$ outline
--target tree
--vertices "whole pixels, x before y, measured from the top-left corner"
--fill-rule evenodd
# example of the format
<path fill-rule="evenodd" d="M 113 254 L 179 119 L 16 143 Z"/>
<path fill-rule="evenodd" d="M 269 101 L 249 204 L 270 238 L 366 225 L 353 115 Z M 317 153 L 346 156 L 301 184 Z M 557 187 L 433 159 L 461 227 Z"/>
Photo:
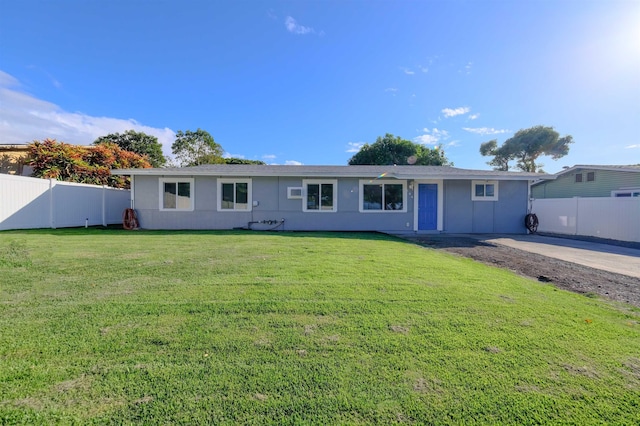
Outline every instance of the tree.
<path fill-rule="evenodd" d="M 122 134 L 115 133 L 100 137 L 94 141 L 93 145 L 99 145 L 107 143 L 114 143 L 124 150 L 147 156 L 152 167 L 161 167 L 165 165 L 167 161 L 162 152 L 162 146 L 156 137 L 132 130 L 128 130 Z"/>
<path fill-rule="evenodd" d="M 387 133 L 384 137 L 378 137 L 376 141 L 372 144 L 364 144 L 361 148 L 359 152 L 352 156 L 348 163 L 350 165 L 434 165 L 438 166 L 445 165 L 451 165 L 440 146 L 432 149 Z"/>
<path fill-rule="evenodd" d="M 112 176 L 109 170 L 119 168 L 148 168 L 152 166 L 146 158 L 136 153 L 124 150 L 114 143 L 105 143 L 92 147 L 87 147 L 68 144 L 51 139 L 46 139 L 41 142 L 35 141 L 29 145 L 29 165 L 34 169 L 33 176 L 43 178 L 72 182 L 105 185 L 120 188 L 130 188 L 130 178 L 123 176 Z"/>
<path fill-rule="evenodd" d="M 205 164 L 220 164 L 225 162 L 222 156 L 223 152 L 222 148 L 207 131 L 198 128 L 195 132 L 188 130 L 184 132 L 180 130 L 176 133 L 176 139 L 172 146 L 172 152 L 180 163 L 181 166 L 195 166 Z"/>
<path fill-rule="evenodd" d="M 506 171 L 510 169 L 509 162 L 513 160 L 517 160 L 516 169 L 527 172 L 543 172 L 541 164 L 536 163 L 537 159 L 543 155 L 551 156 L 552 159 L 556 160 L 568 154 L 570 144 L 574 142 L 572 136 L 568 135 L 561 138 L 552 127 L 538 126 L 519 130 L 513 137 L 508 139 L 499 148 L 495 139 L 481 144 L 480 149 L 481 155 L 494 157 L 488 164 L 499 170 Z"/>
<path fill-rule="evenodd" d="M 493 155 L 494 157 L 488 164 L 494 167 L 494 170 L 503 171 L 509 171 L 509 162 L 512 158 L 512 154 L 508 152 L 509 145 L 504 144 L 500 147 L 497 146 L 497 140 L 493 140 L 489 141 L 481 144 L 480 150 L 481 155 L 486 156 Z"/>
<path fill-rule="evenodd" d="M 227 164 L 244 164 L 263 165 L 267 164 L 262 161 L 258 160 L 250 160 L 239 158 L 231 157 L 229 158 L 224 158 L 224 163 Z"/>

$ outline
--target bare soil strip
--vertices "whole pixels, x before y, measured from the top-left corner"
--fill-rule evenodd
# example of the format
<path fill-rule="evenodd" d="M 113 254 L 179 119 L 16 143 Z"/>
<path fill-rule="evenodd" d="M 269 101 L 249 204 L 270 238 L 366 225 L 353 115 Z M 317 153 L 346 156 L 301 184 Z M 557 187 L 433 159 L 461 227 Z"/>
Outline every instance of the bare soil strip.
<path fill-rule="evenodd" d="M 637 278 L 588 267 L 508 247 L 475 240 L 471 238 L 440 236 L 413 236 L 406 238 L 422 246 L 445 251 L 469 258 L 487 264 L 510 270 L 518 274 L 535 279 L 541 282 L 550 283 L 560 288 L 587 295 L 596 295 L 640 307 L 640 283 Z"/>

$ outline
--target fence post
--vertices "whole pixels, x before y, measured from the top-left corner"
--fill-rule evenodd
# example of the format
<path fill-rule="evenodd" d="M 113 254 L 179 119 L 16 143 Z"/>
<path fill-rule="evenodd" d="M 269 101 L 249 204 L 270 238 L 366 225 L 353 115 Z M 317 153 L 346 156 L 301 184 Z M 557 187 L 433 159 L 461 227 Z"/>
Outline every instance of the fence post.
<path fill-rule="evenodd" d="M 106 213 L 106 185 L 102 185 L 102 223 L 105 228 L 107 226 Z"/>
<path fill-rule="evenodd" d="M 50 228 L 55 229 L 55 216 L 54 212 L 55 204 L 54 200 L 53 189 L 55 185 L 55 179 L 49 179 L 49 220 Z"/>
<path fill-rule="evenodd" d="M 579 197 L 575 196 L 577 197 L 573 197 L 574 201 L 575 224 L 575 228 L 574 235 L 580 235 L 578 227 L 579 225 Z"/>

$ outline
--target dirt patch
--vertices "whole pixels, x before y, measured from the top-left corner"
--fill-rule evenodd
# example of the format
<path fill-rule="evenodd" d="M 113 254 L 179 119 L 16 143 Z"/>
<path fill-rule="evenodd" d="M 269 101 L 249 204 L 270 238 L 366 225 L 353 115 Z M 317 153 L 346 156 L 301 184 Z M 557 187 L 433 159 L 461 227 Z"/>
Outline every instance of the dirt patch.
<path fill-rule="evenodd" d="M 151 396 L 147 396 L 143 397 L 134 401 L 134 404 L 138 405 L 142 404 L 146 404 L 154 401 L 154 398 Z"/>
<path fill-rule="evenodd" d="M 83 375 L 78 378 L 65 381 L 59 383 L 55 385 L 55 389 L 59 392 L 63 393 L 75 390 L 80 390 L 85 391 L 90 388 L 90 378 L 84 375 Z"/>
<path fill-rule="evenodd" d="M 407 327 L 397 325 L 393 325 L 389 327 L 391 331 L 398 333 L 405 334 L 406 334 L 409 332 L 409 328 Z"/>
<path fill-rule="evenodd" d="M 583 294 L 590 298 L 600 296 L 640 307 L 640 286 L 637 278 L 592 268 L 504 246 L 480 241 L 466 237 L 444 236 L 425 236 L 413 237 L 407 238 L 420 245 L 470 258 L 483 263 L 510 270 L 520 275 L 532 278 L 541 282 L 552 284 L 559 288 Z"/>

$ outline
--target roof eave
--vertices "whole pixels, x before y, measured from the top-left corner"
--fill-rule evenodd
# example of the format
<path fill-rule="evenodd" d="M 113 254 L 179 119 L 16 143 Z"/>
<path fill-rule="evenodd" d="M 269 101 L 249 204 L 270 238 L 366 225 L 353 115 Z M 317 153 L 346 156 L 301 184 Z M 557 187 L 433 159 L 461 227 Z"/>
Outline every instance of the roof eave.
<path fill-rule="evenodd" d="M 556 173 L 556 176 L 561 176 L 579 169 L 587 170 L 591 170 L 614 171 L 623 172 L 640 173 L 640 168 L 637 168 L 626 166 L 613 167 L 609 166 L 587 165 L 575 165 Z"/>
<path fill-rule="evenodd" d="M 239 176 L 246 177 L 268 177 L 272 176 L 291 177 L 326 178 L 376 178 L 410 180 L 438 180 L 442 179 L 453 180 L 522 180 L 526 181 L 549 180 L 555 179 L 556 175 L 535 175 L 514 173 L 510 174 L 472 173 L 461 173 L 457 174 L 447 173 L 417 174 L 413 173 L 407 174 L 393 172 L 382 175 L 376 172 L 368 172 L 361 170 L 355 170 L 347 172 L 324 171 L 302 172 L 293 166 L 291 170 L 280 170 L 277 174 L 260 172 L 255 170 L 246 170 L 243 174 L 235 170 L 230 171 L 218 170 L 214 171 L 210 170 L 162 169 L 120 169 L 112 170 L 112 174 L 116 175 L 173 176 L 210 176 L 233 177 Z"/>

